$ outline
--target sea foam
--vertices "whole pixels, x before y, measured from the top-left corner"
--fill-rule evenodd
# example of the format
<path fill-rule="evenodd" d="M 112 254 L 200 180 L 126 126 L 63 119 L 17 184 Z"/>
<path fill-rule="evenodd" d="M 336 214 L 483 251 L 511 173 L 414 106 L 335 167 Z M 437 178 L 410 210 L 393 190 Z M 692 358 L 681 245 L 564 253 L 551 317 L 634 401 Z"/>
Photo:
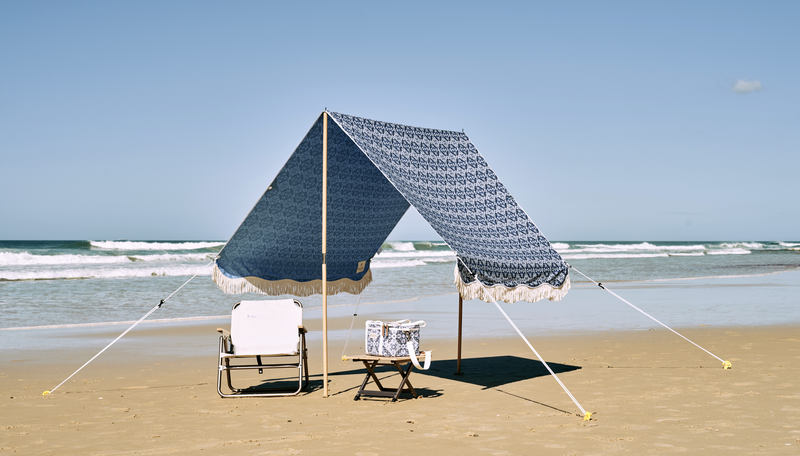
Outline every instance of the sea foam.
<path fill-rule="evenodd" d="M 589 253 L 576 253 L 574 254 L 561 254 L 562 258 L 567 259 L 613 259 L 636 258 L 644 258 L 667 257 L 671 255 L 664 253 Z"/>
<path fill-rule="evenodd" d="M 188 266 L 162 267 L 142 267 L 108 268 L 97 269 L 89 268 L 55 269 L 21 271 L 11 270 L 0 270 L 0 281 L 52 280 L 57 279 L 86 279 L 99 278 L 103 279 L 120 278 L 137 278 L 157 276 L 190 276 L 195 274 L 204 275 L 211 275 L 211 268 L 204 268 L 200 266 Z"/>
<path fill-rule="evenodd" d="M 390 268 L 413 267 L 419 266 L 423 266 L 427 263 L 422 260 L 412 259 L 414 260 L 395 260 L 375 261 L 371 262 L 371 269 Z"/>
<path fill-rule="evenodd" d="M 713 250 L 709 250 L 707 253 L 710 255 L 734 255 L 751 254 L 752 252 L 748 250 L 741 248 L 724 248 L 726 249 Z"/>
<path fill-rule="evenodd" d="M 455 254 L 451 251 L 416 251 L 383 251 L 374 258 L 407 258 L 411 257 L 416 258 L 439 258 L 446 257 L 455 260 Z"/>
<path fill-rule="evenodd" d="M 127 263 L 132 262 L 127 256 L 96 256 L 69 254 L 59 255 L 34 255 L 27 252 L 14 253 L 12 252 L 0 252 L 0 266 L 20 266 L 43 265 L 58 265 L 81 264 L 104 264 Z"/>
<path fill-rule="evenodd" d="M 65 265 L 104 264 L 125 264 L 135 262 L 160 261 L 200 261 L 206 259 L 211 260 L 215 254 L 208 253 L 188 254 L 164 254 L 142 255 L 82 255 L 72 254 L 50 255 L 36 255 L 25 252 L 0 252 L 0 266 L 32 266 Z"/>
<path fill-rule="evenodd" d="M 563 253 L 604 253 L 623 252 L 646 251 L 693 251 L 706 250 L 706 246 L 702 245 L 674 245 L 658 246 L 646 242 L 635 244 L 575 244 L 570 250 L 563 250 Z"/>
<path fill-rule="evenodd" d="M 760 249 L 765 248 L 763 244 L 756 242 L 736 242 L 732 243 L 720 243 L 720 247 L 724 249 L 742 248 L 747 249 Z"/>
<path fill-rule="evenodd" d="M 416 249 L 413 243 L 414 242 L 388 242 L 388 246 L 389 244 L 393 250 L 400 251 L 415 251 Z"/>
<path fill-rule="evenodd" d="M 90 241 L 91 246 L 95 248 L 109 250 L 191 250 L 204 249 L 218 247 L 225 245 L 225 242 L 154 242 L 132 241 Z"/>

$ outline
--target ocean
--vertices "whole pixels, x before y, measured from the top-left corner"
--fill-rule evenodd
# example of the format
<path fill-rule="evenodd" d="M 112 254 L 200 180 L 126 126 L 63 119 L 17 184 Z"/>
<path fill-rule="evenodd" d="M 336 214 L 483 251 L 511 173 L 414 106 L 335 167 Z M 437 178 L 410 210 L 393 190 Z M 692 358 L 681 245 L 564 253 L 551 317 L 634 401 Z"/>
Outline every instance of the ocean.
<path fill-rule="evenodd" d="M 91 241 L 0 241 L 0 329 L 82 325 L 136 320 L 194 275 L 200 274 L 153 315 L 152 319 L 179 321 L 228 315 L 233 304 L 244 299 L 263 299 L 259 294 L 226 295 L 210 280 L 211 268 L 207 266 L 224 245 L 224 241 L 154 241 L 95 240 Z M 718 277 L 727 280 L 800 270 L 800 242 L 707 242 L 604 242 L 560 241 L 552 244 L 567 262 L 588 276 L 614 287 L 628 288 L 663 282 L 684 283 L 688 280 L 708 281 Z M 359 297 L 344 293 L 328 298 L 335 315 L 351 315 L 356 303 L 365 309 L 416 308 L 438 297 L 452 301 L 456 293 L 453 283 L 455 256 L 442 241 L 396 241 L 385 243 L 372 263 L 374 281 Z M 527 318 L 525 312 L 536 313 L 548 304 L 509 304 L 520 318 Z M 312 313 L 321 307 L 321 297 L 301 298 L 307 311 Z M 590 285 L 580 274 L 571 273 L 573 288 Z M 667 312 L 674 303 L 664 302 L 655 311 Z"/>

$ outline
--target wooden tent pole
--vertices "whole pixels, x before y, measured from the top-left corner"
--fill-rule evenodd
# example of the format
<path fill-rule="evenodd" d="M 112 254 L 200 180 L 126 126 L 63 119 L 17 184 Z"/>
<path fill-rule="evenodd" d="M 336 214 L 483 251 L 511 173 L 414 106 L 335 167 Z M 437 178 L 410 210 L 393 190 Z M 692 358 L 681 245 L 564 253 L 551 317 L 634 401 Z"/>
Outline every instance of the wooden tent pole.
<path fill-rule="evenodd" d="M 323 397 L 328 397 L 328 355 L 327 332 L 327 274 L 326 261 L 327 227 L 327 151 L 328 129 L 328 115 L 325 111 L 323 114 L 323 153 L 322 176 L 322 300 L 323 318 L 322 322 L 323 326 Z"/>
<path fill-rule="evenodd" d="M 462 327 L 463 305 L 463 298 L 459 293 L 459 305 L 458 328 L 458 337 L 457 360 L 457 370 L 456 375 L 461 375 L 461 362 L 462 340 Z"/>

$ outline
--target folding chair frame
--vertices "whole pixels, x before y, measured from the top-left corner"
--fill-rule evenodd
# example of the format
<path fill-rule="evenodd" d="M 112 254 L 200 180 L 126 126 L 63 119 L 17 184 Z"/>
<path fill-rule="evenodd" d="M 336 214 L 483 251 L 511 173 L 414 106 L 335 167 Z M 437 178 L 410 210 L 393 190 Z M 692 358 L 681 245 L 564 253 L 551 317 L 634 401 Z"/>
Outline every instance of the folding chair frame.
<path fill-rule="evenodd" d="M 219 345 L 219 353 L 217 391 L 221 397 L 259 397 L 290 396 L 297 395 L 307 387 L 309 380 L 309 376 L 305 335 L 308 331 L 302 326 L 298 326 L 298 333 L 300 337 L 300 348 L 297 355 L 298 359 L 297 363 L 267 364 L 262 364 L 262 357 L 294 356 L 292 355 L 244 355 L 238 356 L 233 354 L 233 342 L 230 332 L 222 328 L 216 330 L 221 333 Z M 264 369 L 277 369 L 280 368 L 298 368 L 299 388 L 293 392 L 264 392 L 268 391 L 282 391 L 283 389 L 264 387 L 236 388 L 232 385 L 231 374 L 232 370 L 258 369 L 260 375 Z M 231 364 L 232 359 L 250 359 L 255 358 L 257 364 Z M 222 383 L 223 371 L 226 375 L 228 388 L 232 391 L 231 395 L 222 392 Z M 302 307 L 301 303 L 294 301 L 298 304 Z M 305 373 L 305 382 L 303 377 Z"/>

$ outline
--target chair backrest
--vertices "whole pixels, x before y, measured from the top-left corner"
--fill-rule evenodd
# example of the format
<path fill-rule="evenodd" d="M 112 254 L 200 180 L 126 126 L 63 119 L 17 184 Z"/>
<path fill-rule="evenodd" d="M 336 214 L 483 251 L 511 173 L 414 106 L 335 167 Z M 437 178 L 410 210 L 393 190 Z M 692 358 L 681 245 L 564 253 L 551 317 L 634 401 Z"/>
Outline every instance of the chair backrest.
<path fill-rule="evenodd" d="M 278 300 L 243 301 L 233 306 L 231 321 L 231 336 L 234 347 L 234 355 L 277 355 L 284 354 L 289 355 L 298 353 L 299 334 L 298 326 L 302 325 L 302 308 L 300 304 L 292 299 Z"/>

